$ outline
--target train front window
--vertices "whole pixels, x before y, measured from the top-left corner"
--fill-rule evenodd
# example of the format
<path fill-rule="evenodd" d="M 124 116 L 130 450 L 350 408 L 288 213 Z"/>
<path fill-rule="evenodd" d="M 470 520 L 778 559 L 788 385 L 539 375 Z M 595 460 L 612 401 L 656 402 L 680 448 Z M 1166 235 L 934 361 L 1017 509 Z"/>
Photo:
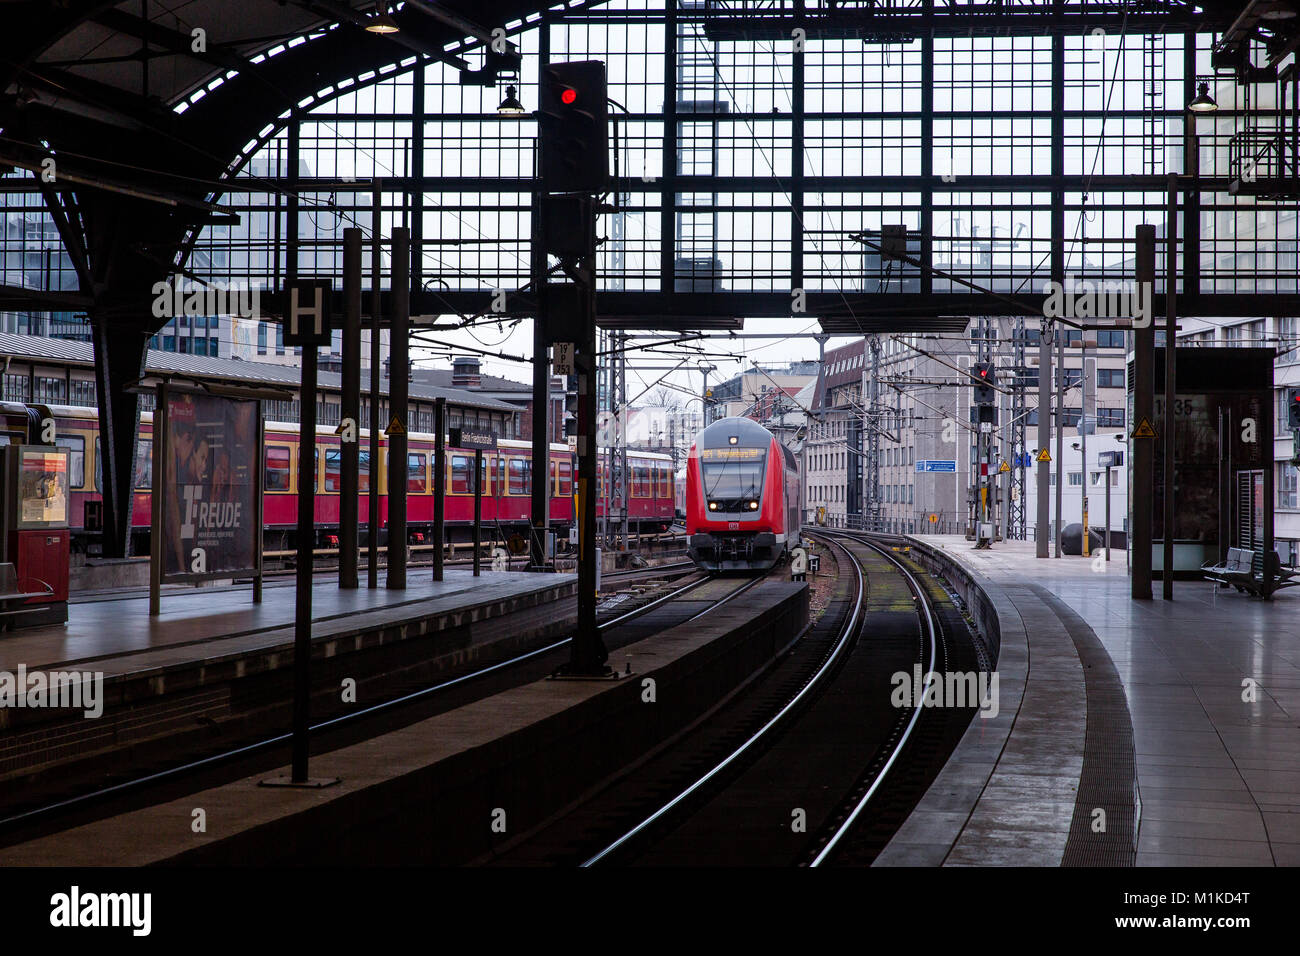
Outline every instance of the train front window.
<path fill-rule="evenodd" d="M 706 449 L 701 452 L 700 461 L 705 498 L 710 511 L 725 512 L 743 512 L 757 510 L 757 504 L 760 500 L 764 482 L 766 452 L 759 449 Z"/>

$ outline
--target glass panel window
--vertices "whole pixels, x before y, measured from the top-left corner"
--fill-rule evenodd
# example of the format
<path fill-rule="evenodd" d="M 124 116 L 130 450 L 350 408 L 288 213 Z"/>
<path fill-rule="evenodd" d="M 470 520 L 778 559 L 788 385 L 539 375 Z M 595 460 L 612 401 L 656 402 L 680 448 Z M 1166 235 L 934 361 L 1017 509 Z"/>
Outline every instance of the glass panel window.
<path fill-rule="evenodd" d="M 559 482 L 558 494 L 563 497 L 572 496 L 572 462 L 566 459 L 558 462 Z"/>
<path fill-rule="evenodd" d="M 424 493 L 426 489 L 426 458 L 425 454 L 411 453 L 408 457 L 408 492 L 415 493 Z M 486 459 L 483 467 L 486 471 Z"/>

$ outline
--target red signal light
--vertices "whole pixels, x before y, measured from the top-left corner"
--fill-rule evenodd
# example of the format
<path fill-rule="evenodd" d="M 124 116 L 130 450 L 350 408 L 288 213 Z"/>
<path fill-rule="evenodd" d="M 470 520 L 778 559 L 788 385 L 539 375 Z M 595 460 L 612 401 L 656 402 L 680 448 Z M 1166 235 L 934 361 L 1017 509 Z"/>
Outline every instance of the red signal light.
<path fill-rule="evenodd" d="M 565 88 L 561 94 L 561 99 L 564 104 L 571 105 L 576 102 L 577 96 L 577 91 L 572 88 Z"/>

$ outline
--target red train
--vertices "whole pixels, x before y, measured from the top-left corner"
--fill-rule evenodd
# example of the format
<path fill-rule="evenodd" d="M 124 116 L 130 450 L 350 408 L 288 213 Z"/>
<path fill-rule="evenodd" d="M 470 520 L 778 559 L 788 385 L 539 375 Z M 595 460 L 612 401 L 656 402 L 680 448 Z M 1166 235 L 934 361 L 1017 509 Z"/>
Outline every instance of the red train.
<path fill-rule="evenodd" d="M 23 443 L 35 439 L 37 422 L 48 416 L 56 421 L 56 444 L 69 450 L 72 531 L 74 546 L 84 550 L 93 536 L 85 527 L 86 504 L 100 502 L 100 451 L 97 410 L 85 407 L 16 405 L 0 403 L 0 439 Z M 482 517 L 485 537 L 526 543 L 533 477 L 530 442 L 501 440 L 498 451 L 484 453 Z M 298 479 L 298 425 L 267 421 L 263 454 L 265 548 L 269 552 L 295 547 Z M 629 517 L 632 530 L 647 532 L 667 531 L 673 522 L 674 496 L 672 461 L 668 455 L 629 451 Z M 408 530 L 412 544 L 429 541 L 433 526 L 434 476 L 434 435 L 410 431 L 408 435 Z M 341 468 L 341 442 L 331 427 L 319 426 L 316 439 L 316 547 L 337 545 Z M 473 452 L 448 447 L 445 510 L 448 539 L 469 541 L 473 518 Z M 143 414 L 136 454 L 132 526 L 134 554 L 147 554 L 152 474 L 152 414 Z M 574 459 L 567 445 L 550 445 L 550 524 L 564 533 L 573 521 Z M 369 515 L 368 491 L 371 474 L 367 430 L 361 430 L 360 511 L 363 543 Z M 387 527 L 387 441 L 381 438 L 382 452 L 377 474 L 381 527 Z M 603 514 L 603 492 L 608 476 L 608 464 L 603 462 L 597 511 Z"/>
<path fill-rule="evenodd" d="M 691 449 L 686 475 L 685 508 L 689 555 L 696 564 L 709 571 L 765 570 L 773 566 L 797 540 L 801 531 L 798 466 L 793 454 L 762 426 L 747 418 L 726 418 L 706 427 L 697 437 Z"/>

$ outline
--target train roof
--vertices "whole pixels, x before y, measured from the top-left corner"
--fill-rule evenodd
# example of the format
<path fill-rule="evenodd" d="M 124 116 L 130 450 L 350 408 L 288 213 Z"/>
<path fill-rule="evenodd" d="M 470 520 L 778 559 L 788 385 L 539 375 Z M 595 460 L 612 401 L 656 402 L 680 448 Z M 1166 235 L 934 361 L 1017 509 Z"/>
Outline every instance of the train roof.
<path fill-rule="evenodd" d="M 695 442 L 697 448 L 712 448 L 725 447 L 730 444 L 730 437 L 736 437 L 738 445 L 744 447 L 767 447 L 775 439 L 771 432 L 752 419 L 741 417 L 729 417 L 717 421 L 705 428 L 697 436 Z"/>
<path fill-rule="evenodd" d="M 96 407 L 49 405 L 50 412 L 59 417 L 89 420 L 97 420 L 98 414 Z M 265 422 L 267 433 L 298 435 L 300 427 L 298 423 L 283 422 L 269 420 Z M 671 456 L 664 453 L 628 450 L 629 458 L 640 460 L 671 461 Z M 498 447 L 510 450 L 531 450 L 531 441 L 515 439 L 498 439 Z M 435 440 L 435 434 L 412 430 L 408 434 L 408 438 L 431 442 Z M 336 426 L 317 424 L 316 431 L 318 436 L 337 436 Z M 549 447 L 552 452 L 570 452 L 568 445 L 552 442 Z M 0 409 L 25 410 L 25 406 L 11 403 L 1 403 Z M 141 414 L 141 421 L 152 424 L 153 412 L 147 411 Z M 368 437 L 369 430 L 363 426 L 359 431 L 359 435 Z"/>
<path fill-rule="evenodd" d="M 200 379 L 297 388 L 301 379 L 301 369 L 296 365 L 285 365 L 203 356 L 150 349 L 147 353 L 145 366 L 147 374 L 164 375 L 182 375 Z M 26 361 L 56 365 L 75 365 L 94 368 L 93 346 L 86 342 L 0 332 L 0 356 L 11 356 Z M 460 388 L 436 386 L 412 382 L 409 386 L 410 398 L 428 401 L 444 397 L 450 405 L 491 411 L 520 412 L 521 406 L 482 396 Z M 321 371 L 317 374 L 319 387 L 330 390 L 341 390 L 341 374 Z M 369 375 L 363 371 L 361 390 L 363 396 L 368 394 Z M 389 393 L 385 381 L 380 388 L 381 396 Z"/>

